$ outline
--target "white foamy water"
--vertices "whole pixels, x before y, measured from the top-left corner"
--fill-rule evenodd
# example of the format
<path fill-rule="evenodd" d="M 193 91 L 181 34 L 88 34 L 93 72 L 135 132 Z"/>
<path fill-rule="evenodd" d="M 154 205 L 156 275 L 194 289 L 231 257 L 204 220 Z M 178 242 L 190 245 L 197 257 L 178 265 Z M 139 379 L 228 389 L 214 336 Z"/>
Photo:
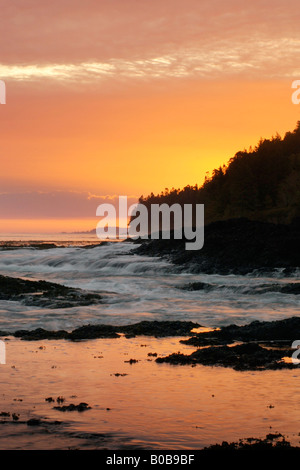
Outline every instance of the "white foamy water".
<path fill-rule="evenodd" d="M 146 320 L 193 320 L 205 326 L 218 326 L 232 323 L 243 324 L 255 320 L 275 320 L 299 314 L 299 296 L 274 292 L 260 293 L 260 286 L 290 282 L 298 282 L 297 278 L 284 278 L 279 272 L 271 276 L 253 275 L 244 276 L 230 275 L 226 276 L 216 275 L 181 273 L 179 268 L 162 259 L 132 254 L 132 250 L 138 246 L 131 243 L 120 243 L 112 242 L 88 249 L 78 246 L 78 239 L 72 245 L 44 250 L 33 249 L 29 247 L 0 251 L 0 274 L 29 279 L 39 279 L 103 293 L 104 299 L 101 305 L 57 309 L 37 308 L 26 306 L 20 302 L 0 301 L 0 329 L 7 329 L 11 331 L 21 328 L 71 329 L 88 323 L 125 324 Z M 209 289 L 194 291 L 182 290 L 181 287 L 193 282 L 201 282 L 209 284 Z"/>

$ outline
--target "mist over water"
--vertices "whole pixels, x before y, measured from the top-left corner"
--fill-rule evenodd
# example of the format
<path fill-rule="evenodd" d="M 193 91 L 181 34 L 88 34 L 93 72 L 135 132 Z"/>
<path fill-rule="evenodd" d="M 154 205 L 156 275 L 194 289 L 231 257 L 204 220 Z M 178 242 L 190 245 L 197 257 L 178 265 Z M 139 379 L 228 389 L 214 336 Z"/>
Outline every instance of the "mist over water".
<path fill-rule="evenodd" d="M 29 247 L 0 251 L 0 274 L 35 280 L 41 279 L 91 291 L 102 292 L 104 302 L 100 305 L 57 309 L 27 307 L 20 302 L 0 301 L 0 328 L 12 331 L 21 328 L 71 329 L 88 323 L 123 324 L 134 323 L 143 320 L 191 320 L 206 326 L 218 326 L 234 323 L 240 325 L 255 320 L 275 320 L 299 314 L 299 301 L 297 295 L 274 292 L 265 292 L 260 286 L 297 282 L 297 278 L 284 278 L 279 271 L 270 275 L 215 275 L 183 273 L 179 267 L 159 258 L 135 255 L 133 251 L 137 244 L 112 242 L 90 248 L 83 247 L 88 240 L 75 240 L 73 245 L 70 241 L 66 246 L 42 250 Z M 192 291 L 183 289 L 186 285 L 196 282 L 204 283 L 204 289 Z"/>

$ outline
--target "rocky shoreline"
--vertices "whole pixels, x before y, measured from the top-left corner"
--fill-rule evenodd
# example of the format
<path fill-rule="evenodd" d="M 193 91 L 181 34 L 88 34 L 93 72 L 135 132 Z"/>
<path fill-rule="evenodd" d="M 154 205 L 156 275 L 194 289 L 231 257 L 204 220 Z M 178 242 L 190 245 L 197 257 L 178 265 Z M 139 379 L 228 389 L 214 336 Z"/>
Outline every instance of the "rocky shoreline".
<path fill-rule="evenodd" d="M 234 455 L 248 456 L 254 455 L 261 456 L 263 452 L 263 455 L 270 454 L 271 456 L 292 454 L 296 456 L 300 454 L 300 446 L 292 446 L 281 433 L 268 433 L 264 439 L 251 437 L 245 439 L 241 439 L 237 442 L 230 442 L 224 441 L 220 444 L 211 445 L 201 450 L 200 452 L 205 455 L 214 454 L 218 455 L 220 454 L 225 456 Z"/>
<path fill-rule="evenodd" d="M 192 345 L 198 348 L 189 355 L 178 353 L 173 353 L 166 357 L 158 357 L 155 362 L 162 363 L 166 363 L 178 365 L 193 365 L 200 364 L 210 366 L 218 366 L 229 367 L 240 371 L 253 370 L 260 371 L 265 370 L 288 369 L 298 367 L 298 365 L 284 359 L 291 358 L 293 352 L 291 346 L 297 335 L 300 330 L 300 318 L 296 317 L 286 319 L 268 322 L 264 322 L 254 321 L 247 325 L 241 326 L 231 325 L 217 329 L 208 332 L 196 333 L 187 340 L 181 340 L 182 343 Z"/>
<path fill-rule="evenodd" d="M 158 337 L 179 336 L 189 336 L 192 329 L 200 326 L 199 324 L 189 321 L 142 321 L 134 324 L 119 326 L 101 324 L 95 325 L 85 325 L 77 328 L 69 332 L 65 330 L 51 331 L 40 328 L 33 330 L 18 330 L 14 332 L 0 331 L 0 337 L 7 336 L 13 336 L 28 341 L 34 341 L 46 339 L 52 340 L 57 339 L 64 339 L 73 341 L 97 339 L 102 338 L 119 338 L 122 333 L 127 338 L 131 338 L 137 336 L 149 336 Z"/>
<path fill-rule="evenodd" d="M 184 365 L 195 366 L 199 364 L 206 366 L 215 366 L 228 367 L 238 371 L 247 371 L 252 370 L 257 371 L 287 369 L 296 369 L 300 365 L 291 361 L 293 351 L 292 344 L 297 338 L 300 327 L 300 317 L 292 317 L 286 319 L 267 322 L 254 321 L 242 326 L 232 325 L 196 332 L 200 325 L 196 323 L 187 321 L 143 321 L 135 324 L 119 326 L 109 325 L 84 325 L 69 332 L 64 330 L 51 331 L 40 328 L 33 330 L 18 330 L 14 332 L 0 331 L 0 337 L 7 337 L 12 336 L 25 341 L 52 340 L 66 340 L 75 341 L 90 340 L 102 338 L 120 338 L 121 334 L 128 338 L 139 336 L 150 336 L 158 338 L 169 337 L 181 337 L 180 343 L 192 346 L 196 349 L 189 354 L 184 354 L 176 352 L 166 356 L 153 355 L 157 364 L 165 363 L 173 365 Z M 184 335 L 188 339 L 183 339 Z"/>
<path fill-rule="evenodd" d="M 300 295 L 300 283 L 296 282 L 291 282 L 289 283 L 285 282 L 283 283 L 257 284 L 253 286 L 250 285 L 246 286 L 234 286 L 234 291 L 240 294 L 253 295 L 257 295 L 269 293 L 276 293 L 287 294 Z M 217 291 L 228 288 L 228 285 L 223 285 L 201 282 L 193 282 L 177 287 L 180 289 L 188 291 L 200 291 L 209 292 L 213 290 L 217 290 Z"/>
<path fill-rule="evenodd" d="M 157 256 L 167 259 L 183 270 L 195 273 L 220 274 L 238 274 L 243 275 L 255 271 L 263 273 L 281 269 L 284 276 L 292 275 L 300 266 L 300 254 L 299 250 L 300 236 L 300 218 L 295 219 L 290 225 L 283 225 L 254 221 L 244 218 L 216 222 L 206 225 L 204 231 L 204 245 L 202 249 L 197 251 L 191 251 L 185 250 L 185 239 L 179 240 L 160 240 L 137 240 L 141 245 L 132 251 L 140 255 Z"/>
<path fill-rule="evenodd" d="M 36 281 L 0 275 L 0 300 L 19 301 L 26 305 L 47 308 L 68 308 L 76 306 L 86 306 L 99 303 L 102 301 L 102 297 L 99 293 L 86 291 L 76 288 L 71 288 L 63 285 L 42 280 Z"/>

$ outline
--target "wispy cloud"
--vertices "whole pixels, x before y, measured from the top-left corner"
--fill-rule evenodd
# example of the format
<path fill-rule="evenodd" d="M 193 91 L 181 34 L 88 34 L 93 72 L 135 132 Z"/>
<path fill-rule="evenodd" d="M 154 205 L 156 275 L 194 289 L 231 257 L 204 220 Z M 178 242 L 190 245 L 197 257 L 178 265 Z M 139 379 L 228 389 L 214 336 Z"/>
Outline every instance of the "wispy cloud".
<path fill-rule="evenodd" d="M 233 44 L 229 41 L 221 41 L 207 45 L 203 45 L 198 47 L 182 48 L 164 55 L 141 58 L 133 60 L 112 58 L 106 61 L 89 61 L 78 63 L 71 63 L 59 64 L 55 63 L 44 65 L 12 65 L 0 64 L 0 77 L 7 80 L 20 81 L 33 81 L 46 80 L 69 82 L 91 82 L 107 80 L 142 79 L 161 79 L 198 77 L 203 78 L 217 78 L 221 76 L 234 76 L 242 74 L 281 78 L 295 75 L 295 58 L 298 53 L 300 45 L 300 39 L 291 38 L 271 39 L 257 37 L 251 39 L 251 43 L 246 45 L 244 41 Z"/>
<path fill-rule="evenodd" d="M 196 0 L 152 0 L 148 2 L 139 2 L 135 0 L 105 0 L 98 2 L 91 0 L 54 0 L 50 3 L 33 0 L 24 0 L 21 5 L 0 0 L 3 23 L 0 30 L 4 39 L 1 49 L 0 78 L 22 82 L 48 80 L 59 82 L 100 82 L 111 80 L 138 80 L 198 77 L 206 79 L 224 76 L 239 76 L 247 74 L 259 78 L 285 77 L 293 75 L 300 44 L 297 12 L 298 5 L 296 0 L 276 0 L 244 2 L 237 0 L 211 0 L 207 2 Z"/>

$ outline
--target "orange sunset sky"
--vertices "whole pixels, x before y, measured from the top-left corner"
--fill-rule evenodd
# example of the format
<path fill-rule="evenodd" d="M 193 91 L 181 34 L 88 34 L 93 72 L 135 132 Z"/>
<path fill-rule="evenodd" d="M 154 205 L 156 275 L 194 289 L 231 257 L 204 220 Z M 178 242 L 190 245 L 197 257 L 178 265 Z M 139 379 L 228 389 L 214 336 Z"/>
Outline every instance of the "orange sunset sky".
<path fill-rule="evenodd" d="M 293 130 L 300 115 L 300 107 L 292 103 L 292 82 L 300 77 L 299 53 L 300 47 L 300 17 L 298 1 L 292 0 L 257 1 L 223 0 L 57 0 L 45 2 L 34 0 L 0 0 L 1 14 L 0 77 L 6 84 L 6 105 L 0 105 L 0 232 L 37 232 L 90 230 L 97 226 L 96 209 L 101 202 L 115 202 L 118 195 L 127 195 L 131 204 L 140 196 L 174 187 L 202 184 L 206 173 L 225 163 L 239 150 L 256 145 L 259 139 Z"/>

